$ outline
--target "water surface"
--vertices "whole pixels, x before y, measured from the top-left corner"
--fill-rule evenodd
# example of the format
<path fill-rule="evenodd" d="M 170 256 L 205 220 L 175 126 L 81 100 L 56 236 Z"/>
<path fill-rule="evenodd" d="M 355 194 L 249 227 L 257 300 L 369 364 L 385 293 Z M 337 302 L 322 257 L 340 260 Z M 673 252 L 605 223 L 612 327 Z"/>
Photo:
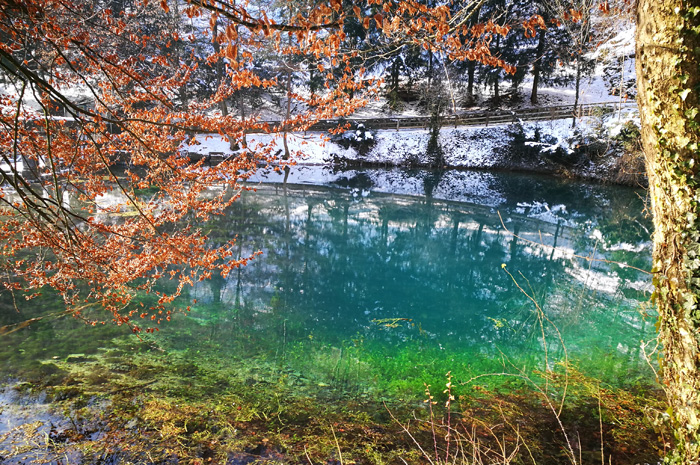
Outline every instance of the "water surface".
<path fill-rule="evenodd" d="M 57 383 L 75 366 L 103 361 L 79 382 L 105 386 L 117 383 L 138 359 L 160 359 L 161 367 L 143 375 L 149 390 L 159 386 L 174 395 L 201 387 L 199 396 L 216 396 L 255 386 L 277 385 L 297 394 L 329 399 L 405 399 L 422 397 L 425 384 L 439 385 L 449 371 L 459 384 L 486 373 L 544 371 L 566 363 L 613 386 L 652 382 L 652 374 L 640 344 L 654 337 L 654 319 L 648 306 L 650 276 L 642 271 L 650 268 L 649 229 L 640 192 L 629 189 L 559 181 L 543 177 L 472 172 L 441 173 L 373 170 L 330 172 L 317 167 L 314 184 L 291 184 L 263 183 L 237 201 L 226 215 L 205 226 L 211 241 L 218 244 L 237 236 L 241 257 L 258 250 L 264 254 L 226 278 L 216 277 L 186 290 L 177 306 L 193 308 L 187 316 L 179 314 L 156 335 L 140 341 L 121 327 L 88 328 L 72 318 L 50 318 L 3 337 L 7 342 L 1 367 L 6 378 L 25 378 L 40 374 L 48 384 Z M 60 311 L 60 304 L 48 294 L 32 302 L 3 300 L 2 325 L 42 314 Z M 202 376 L 216 372 L 216 380 Z"/>

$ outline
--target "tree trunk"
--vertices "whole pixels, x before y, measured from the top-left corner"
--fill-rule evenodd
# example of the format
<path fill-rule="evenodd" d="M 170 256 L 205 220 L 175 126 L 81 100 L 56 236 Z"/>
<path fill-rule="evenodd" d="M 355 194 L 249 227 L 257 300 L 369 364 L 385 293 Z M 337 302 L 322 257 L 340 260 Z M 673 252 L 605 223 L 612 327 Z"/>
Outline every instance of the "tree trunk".
<path fill-rule="evenodd" d="M 573 106 L 573 118 L 571 128 L 575 128 L 579 109 L 578 105 L 579 103 L 580 89 L 581 77 L 582 73 L 581 66 L 581 55 L 576 60 L 576 66 L 575 89 L 575 98 Z"/>
<path fill-rule="evenodd" d="M 467 90 L 469 105 L 472 105 L 474 100 L 474 85 L 475 79 L 476 61 L 471 60 L 467 62 L 468 81 Z M 469 26 L 471 27 L 477 24 L 479 20 L 481 9 L 479 5 L 472 15 L 469 21 Z"/>
<path fill-rule="evenodd" d="M 533 81 L 531 95 L 530 99 L 532 104 L 536 104 L 538 100 L 537 95 L 541 72 L 542 65 L 541 64 L 542 58 L 544 51 L 545 45 L 546 29 L 541 29 L 539 33 L 538 42 L 535 59 L 533 67 Z"/>
<path fill-rule="evenodd" d="M 283 160 L 288 160 L 290 157 L 290 153 L 287 142 L 287 128 L 291 115 L 291 71 L 292 70 L 288 69 L 287 74 L 287 83 L 286 88 L 287 98 L 286 105 L 285 122 L 283 130 L 283 145 L 284 149 Z"/>
<path fill-rule="evenodd" d="M 663 346 L 663 378 L 676 438 L 676 447 L 671 458 L 672 463 L 696 464 L 700 462 L 700 415 L 698 402 L 700 398 L 700 310 L 697 305 L 700 294 L 700 167 L 700 128 L 698 120 L 700 73 L 698 74 L 700 38 L 692 29 L 700 26 L 700 15 L 694 17 L 689 10 L 700 7 L 700 1 L 639 0 L 637 10 L 637 66 L 638 97 L 642 126 L 642 140 L 645 154 L 655 229 L 654 236 L 653 270 L 656 289 L 655 298 L 659 313 L 659 339 Z"/>
<path fill-rule="evenodd" d="M 432 89 L 433 82 L 433 53 L 431 49 L 429 49 L 428 52 L 429 56 L 428 65 L 428 89 Z"/>
<path fill-rule="evenodd" d="M 166 46 L 166 49 L 170 49 L 167 54 L 171 57 L 171 63 L 172 69 L 179 69 L 183 60 L 183 43 L 179 40 L 174 40 L 170 46 Z M 168 28 L 171 32 L 175 32 L 180 35 L 180 14 L 178 2 L 174 2 L 172 10 L 168 14 Z M 182 85 L 179 87 L 178 92 L 180 99 L 180 108 L 185 111 L 188 107 L 188 102 L 189 98 L 187 88 L 187 82 L 183 81 Z"/>
<path fill-rule="evenodd" d="M 499 85 L 501 69 L 498 69 L 493 70 L 494 75 L 493 88 L 493 97 L 494 101 L 498 104 L 500 100 L 500 94 Z M 500 54 L 500 40 L 501 36 L 496 34 L 496 48 L 497 54 Z"/>
<path fill-rule="evenodd" d="M 499 89 L 500 71 L 496 71 L 493 83 L 493 99 L 497 104 L 500 100 L 500 91 Z"/>
<path fill-rule="evenodd" d="M 576 126 L 577 117 L 579 112 L 579 107 L 581 80 L 583 76 L 583 69 L 585 56 L 585 52 L 589 49 L 589 45 L 591 34 L 591 21 L 590 10 L 593 3 L 596 2 L 587 0 L 583 2 L 581 11 L 589 12 L 582 17 L 581 26 L 576 44 L 578 48 L 576 58 L 575 96 L 574 109 L 574 115 L 571 128 Z"/>
<path fill-rule="evenodd" d="M 286 60 L 285 65 L 287 70 L 286 95 L 287 99 L 286 104 L 285 121 L 283 129 L 283 147 L 284 149 L 283 160 L 288 160 L 291 156 L 287 141 L 287 131 L 291 114 L 291 101 L 292 79 L 292 64 L 290 60 Z M 291 4 L 290 4 L 288 13 L 291 22 L 291 19 L 293 14 Z M 292 36 L 288 35 L 288 43 L 291 48 L 292 42 Z M 286 183 L 288 173 L 285 174 L 285 182 Z"/>
<path fill-rule="evenodd" d="M 473 93 L 475 77 L 476 61 L 469 61 L 468 65 L 468 79 L 467 92 L 470 105 L 473 101 L 474 97 L 474 91 Z"/>
<path fill-rule="evenodd" d="M 218 59 L 215 65 L 216 78 L 217 90 L 218 91 L 222 85 L 224 78 L 225 71 L 224 68 L 225 65 L 223 59 Z M 214 51 L 219 56 L 221 47 L 217 39 L 218 33 L 218 21 L 214 21 L 214 25 L 212 27 L 212 38 L 213 36 L 212 44 Z M 219 107 L 221 112 L 224 117 L 228 115 L 228 108 L 224 97 L 219 103 Z"/>
<path fill-rule="evenodd" d="M 399 88 L 400 66 L 400 57 L 396 57 L 393 62 L 390 77 L 390 92 L 398 94 Z"/>

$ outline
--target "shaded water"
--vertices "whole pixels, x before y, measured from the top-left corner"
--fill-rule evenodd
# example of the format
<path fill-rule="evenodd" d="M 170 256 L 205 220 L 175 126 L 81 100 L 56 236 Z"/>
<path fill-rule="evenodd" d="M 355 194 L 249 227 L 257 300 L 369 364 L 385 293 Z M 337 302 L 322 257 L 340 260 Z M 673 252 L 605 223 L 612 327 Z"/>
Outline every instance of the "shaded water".
<path fill-rule="evenodd" d="M 304 396 L 327 402 L 331 411 L 337 399 L 351 399 L 362 408 L 377 408 L 371 401 L 420 401 L 425 384 L 443 385 L 448 370 L 459 384 L 486 373 L 531 373 L 567 362 L 585 374 L 615 386 L 652 383 L 654 378 L 639 343 L 654 338 L 654 319 L 647 304 L 651 278 L 640 270 L 650 269 L 649 221 L 644 218 L 640 193 L 630 189 L 563 182 L 547 178 L 463 172 L 448 174 L 370 170 L 326 174 L 318 186 L 263 184 L 234 204 L 228 214 L 205 226 L 212 241 L 221 243 L 237 235 L 240 256 L 261 250 L 263 255 L 225 278 L 217 277 L 186 290 L 178 305 L 193 307 L 188 316 L 178 315 L 159 332 L 140 341 L 121 327 L 86 328 L 73 318 L 50 318 L 4 336 L 0 368 L 5 379 L 41 380 L 45 385 L 83 385 L 90 392 L 118 392 L 135 386 L 173 396 L 195 396 L 215 404 L 264 391 L 273 404 Z M 47 295 L 29 303 L 3 296 L 2 326 L 40 315 L 60 311 L 60 302 Z M 395 191 L 423 196 L 381 193 L 392 179 Z M 480 379 L 475 382 L 488 385 L 493 379 Z"/>

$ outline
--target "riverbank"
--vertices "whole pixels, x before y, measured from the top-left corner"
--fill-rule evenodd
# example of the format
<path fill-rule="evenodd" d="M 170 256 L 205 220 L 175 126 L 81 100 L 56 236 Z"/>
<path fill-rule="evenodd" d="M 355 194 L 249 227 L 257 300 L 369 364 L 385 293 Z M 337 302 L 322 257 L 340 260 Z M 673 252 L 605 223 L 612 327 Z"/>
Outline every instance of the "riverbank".
<path fill-rule="evenodd" d="M 395 167 L 446 170 L 490 170 L 534 173 L 640 187 L 646 186 L 643 159 L 638 148 L 638 134 L 635 110 L 627 108 L 624 112 L 587 116 L 579 119 L 576 128 L 571 128 L 571 119 L 550 121 L 526 122 L 498 126 L 466 127 L 442 127 L 439 133 L 438 142 L 439 154 L 429 153 L 430 129 L 375 130 L 357 122 L 350 123 L 348 129 L 339 135 L 329 136 L 325 133 L 287 134 L 287 146 L 295 163 L 299 165 L 320 165 L 332 168 Z M 200 135 L 181 147 L 181 152 L 195 159 L 205 158 L 214 161 L 233 155 L 226 140 L 218 135 Z M 284 153 L 283 135 L 250 134 L 247 138 L 248 148 L 253 151 L 269 149 L 272 154 L 282 157 Z"/>

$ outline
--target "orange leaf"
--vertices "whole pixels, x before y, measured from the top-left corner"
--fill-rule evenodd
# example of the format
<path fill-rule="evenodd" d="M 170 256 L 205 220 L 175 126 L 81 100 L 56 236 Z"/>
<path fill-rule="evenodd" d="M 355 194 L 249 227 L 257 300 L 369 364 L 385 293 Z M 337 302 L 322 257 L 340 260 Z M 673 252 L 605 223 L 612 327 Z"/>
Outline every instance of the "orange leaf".
<path fill-rule="evenodd" d="M 360 8 L 356 5 L 354 7 L 353 5 L 353 10 L 358 20 L 361 20 L 362 17 Z"/>

